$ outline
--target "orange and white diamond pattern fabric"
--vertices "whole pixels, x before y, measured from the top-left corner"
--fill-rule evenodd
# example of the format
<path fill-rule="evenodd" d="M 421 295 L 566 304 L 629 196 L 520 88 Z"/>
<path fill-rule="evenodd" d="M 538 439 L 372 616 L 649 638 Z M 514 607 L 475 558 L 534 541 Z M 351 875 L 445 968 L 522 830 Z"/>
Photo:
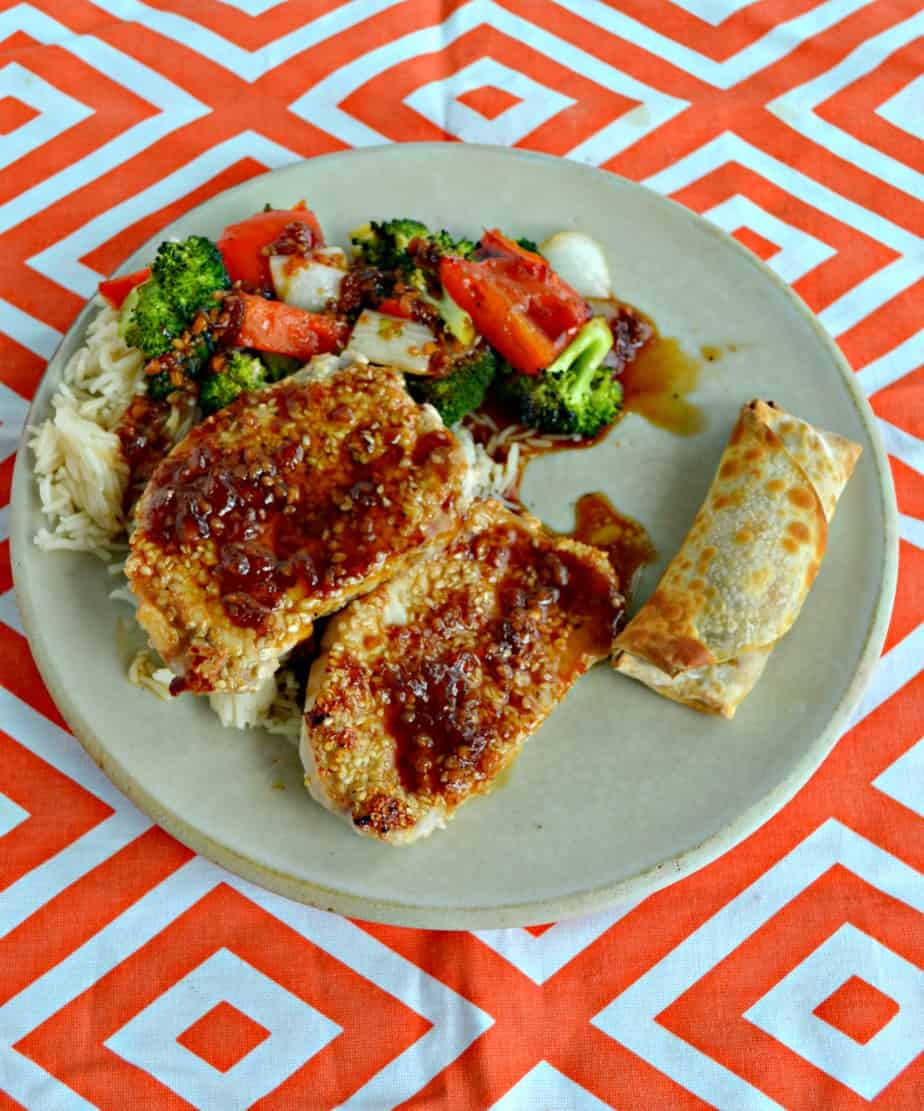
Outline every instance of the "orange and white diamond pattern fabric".
<path fill-rule="evenodd" d="M 6 0 L 0 4 L 0 1108 L 426 1108 L 581 1111 L 603 1108 L 839 1109 L 924 1107 L 924 337 L 924 11 L 916 0 L 120 0 Z M 577 159 L 646 183 L 727 229 L 793 285 L 840 343 L 875 411 L 893 469 L 901 520 L 900 587 L 884 654 L 852 726 L 810 782 L 780 814 L 710 867 L 637 904 L 542 928 L 443 934 L 350 922 L 270 895 L 194 856 L 135 810 L 82 754 L 43 687 L 22 634 L 11 586 L 7 510 L 16 444 L 45 361 L 97 282 L 152 233 L 191 205 L 263 170 L 349 146 L 425 139 L 503 143 Z"/>

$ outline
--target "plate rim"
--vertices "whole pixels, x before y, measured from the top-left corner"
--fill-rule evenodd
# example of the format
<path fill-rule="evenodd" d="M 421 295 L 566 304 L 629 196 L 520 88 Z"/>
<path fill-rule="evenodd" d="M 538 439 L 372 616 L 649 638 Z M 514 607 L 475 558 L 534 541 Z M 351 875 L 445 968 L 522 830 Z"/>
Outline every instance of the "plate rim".
<path fill-rule="evenodd" d="M 290 899 L 361 920 L 418 928 L 443 929 L 480 929 L 543 924 L 597 911 L 624 900 L 639 899 L 710 864 L 774 816 L 810 778 L 840 738 L 873 673 L 887 633 L 897 585 L 898 555 L 898 514 L 892 475 L 874 414 L 846 357 L 799 295 L 766 264 L 732 237 L 697 213 L 644 184 L 586 164 L 519 148 L 442 141 L 378 145 L 337 151 L 305 159 L 256 175 L 208 198 L 176 218 L 193 216 L 220 196 L 229 197 L 260 182 L 298 173 L 317 161 L 356 161 L 370 157 L 401 157 L 407 148 L 462 152 L 475 150 L 521 161 L 558 165 L 566 161 L 576 172 L 604 178 L 616 189 L 639 190 L 679 211 L 688 220 L 756 267 L 806 320 L 837 368 L 872 446 L 872 458 L 883 509 L 883 561 L 881 587 L 854 673 L 826 725 L 778 784 L 704 840 L 629 877 L 576 892 L 543 899 L 484 906 L 438 907 L 355 895 L 278 871 L 216 841 L 148 793 L 121 765 L 73 703 L 39 631 L 38 614 L 23 584 L 27 554 L 35 552 L 31 536 L 26 535 L 34 474 L 26 442 L 38 395 L 62 348 L 75 333 L 85 330 L 91 312 L 96 310 L 96 294 L 88 300 L 52 353 L 31 399 L 17 450 L 10 503 L 10 543 L 14 588 L 26 638 L 37 667 L 56 707 L 85 751 L 128 800 L 186 846 L 246 880 Z M 134 251 L 115 271 L 115 276 L 130 271 L 139 257 L 149 256 L 163 237 L 163 228 Z"/>

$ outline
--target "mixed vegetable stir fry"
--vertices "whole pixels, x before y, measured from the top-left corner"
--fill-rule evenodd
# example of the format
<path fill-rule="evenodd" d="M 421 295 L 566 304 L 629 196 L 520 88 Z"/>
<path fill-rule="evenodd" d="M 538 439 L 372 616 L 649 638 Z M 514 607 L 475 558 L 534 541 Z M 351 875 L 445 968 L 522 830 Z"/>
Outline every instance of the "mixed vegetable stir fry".
<path fill-rule="evenodd" d="M 209 415 L 243 394 L 285 377 L 316 355 L 345 351 L 406 372 L 409 392 L 434 406 L 450 426 L 492 398 L 516 419 L 542 432 L 592 437 L 618 417 L 622 404 L 620 344 L 613 341 L 623 307 L 612 297 L 606 263 L 597 244 L 578 233 L 559 233 L 542 246 L 490 229 L 476 242 L 431 229 L 416 220 L 371 221 L 350 234 L 350 253 L 326 243 L 317 217 L 301 202 L 288 211 L 270 208 L 225 229 L 216 243 L 200 235 L 161 244 L 150 268 L 100 283 L 100 292 L 119 313 L 124 340 L 145 352 L 148 395 L 155 401 L 187 396 Z"/>

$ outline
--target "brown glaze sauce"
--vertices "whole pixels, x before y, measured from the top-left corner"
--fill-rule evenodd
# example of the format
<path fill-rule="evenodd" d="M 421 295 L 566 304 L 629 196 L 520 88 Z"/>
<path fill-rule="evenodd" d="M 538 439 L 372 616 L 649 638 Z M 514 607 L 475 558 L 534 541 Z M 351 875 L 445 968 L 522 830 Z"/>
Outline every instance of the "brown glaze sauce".
<path fill-rule="evenodd" d="M 156 400 L 142 394 L 135 397 L 122 417 L 117 429 L 122 455 L 129 468 L 129 479 L 123 495 L 123 512 L 127 513 L 140 495 L 157 465 L 169 451 L 173 443 L 164 426 L 172 411 L 169 402 Z"/>
<path fill-rule="evenodd" d="M 370 301 L 379 303 L 388 293 L 388 274 L 373 266 L 353 266 L 347 270 L 340 286 L 340 296 L 337 306 L 337 312 L 351 317 L 358 316 L 364 305 Z"/>
<path fill-rule="evenodd" d="M 501 576 L 497 589 L 498 616 L 485 624 L 473 638 L 465 591 L 453 596 L 428 620 L 429 638 L 413 625 L 395 626 L 390 633 L 400 644 L 389 654 L 403 662 L 387 666 L 384 678 L 387 730 L 395 740 L 397 765 L 404 787 L 411 793 L 461 795 L 495 774 L 513 737 L 512 720 L 523 711 L 532 686 L 555 679 L 547 673 L 552 664 L 543 645 L 549 607 L 560 606 L 570 619 L 593 639 L 596 650 L 606 651 L 624 610 L 607 577 L 570 552 L 537 546 L 521 530 L 501 528 L 473 537 L 467 555 Z M 484 684 L 506 696 L 499 707 L 483 696 Z M 525 689 L 513 682 L 517 674 L 530 676 Z"/>
<path fill-rule="evenodd" d="M 578 499 L 575 510 L 575 528 L 570 534 L 574 539 L 603 550 L 606 554 L 618 578 L 620 590 L 628 600 L 637 577 L 642 568 L 656 559 L 657 554 L 646 530 L 641 523 L 617 510 L 602 492 L 591 492 Z"/>
<path fill-rule="evenodd" d="M 262 254 L 266 256 L 277 255 L 304 256 L 310 250 L 317 245 L 317 237 L 312 227 L 305 222 L 296 220 L 285 225 L 276 240 L 262 248 Z"/>
<path fill-rule="evenodd" d="M 613 299 L 612 317 L 607 314 L 614 334 L 616 357 L 623 365 L 617 371 L 624 390 L 624 411 L 637 413 L 653 424 L 676 435 L 691 436 L 702 430 L 704 423 L 703 411 L 686 397 L 695 390 L 699 380 L 700 360 L 685 351 L 676 338 L 662 336 L 654 322 L 640 310 Z"/>

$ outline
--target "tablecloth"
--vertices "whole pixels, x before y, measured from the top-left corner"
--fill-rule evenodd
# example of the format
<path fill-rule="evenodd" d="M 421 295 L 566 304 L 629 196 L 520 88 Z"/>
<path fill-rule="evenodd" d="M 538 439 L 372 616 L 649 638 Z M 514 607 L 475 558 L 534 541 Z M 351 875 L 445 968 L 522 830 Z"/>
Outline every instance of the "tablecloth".
<path fill-rule="evenodd" d="M 843 1109 L 924 1107 L 924 680 L 924 331 L 919 331 L 924 301 L 924 13 L 919 0 L 367 0 L 276 3 L 271 0 L 38 0 L 0 4 L 0 1109 L 429 1107 L 582 1110 L 613 1108 Z M 262 170 L 349 146 L 424 139 L 494 142 L 564 155 L 646 183 L 726 228 L 790 282 L 841 345 L 874 409 L 892 466 L 902 524 L 898 596 L 883 655 L 853 726 L 804 789 L 773 819 L 711 866 L 635 904 L 543 928 L 437 933 L 353 922 L 266 894 L 194 855 L 133 808 L 83 755 L 43 687 L 22 632 L 11 585 L 7 507 L 18 435 L 47 358 L 98 281 L 158 228 L 194 204 Z"/>

